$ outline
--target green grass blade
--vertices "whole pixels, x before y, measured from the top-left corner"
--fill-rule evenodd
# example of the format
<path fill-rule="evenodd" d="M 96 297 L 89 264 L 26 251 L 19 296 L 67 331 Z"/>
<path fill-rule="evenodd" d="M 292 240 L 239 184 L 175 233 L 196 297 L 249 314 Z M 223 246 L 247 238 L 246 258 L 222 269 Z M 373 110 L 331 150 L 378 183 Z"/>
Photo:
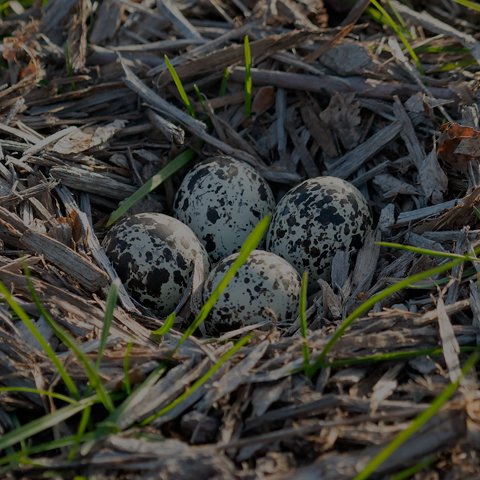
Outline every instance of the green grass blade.
<path fill-rule="evenodd" d="M 250 48 L 248 34 L 244 40 L 245 62 L 245 115 L 249 118 L 251 117 L 252 89 L 251 64 L 252 64 Z"/>
<path fill-rule="evenodd" d="M 213 125 L 212 120 L 211 120 L 206 108 L 203 97 L 201 93 L 196 84 L 194 84 L 194 89 L 204 112 L 207 117 L 207 123 L 206 121 L 209 130 L 213 129 Z"/>
<path fill-rule="evenodd" d="M 175 317 L 175 312 L 172 312 L 167 318 L 163 326 L 155 331 L 151 332 L 154 334 L 159 335 L 164 335 L 168 333 L 173 326 L 176 316 Z"/>
<path fill-rule="evenodd" d="M 110 287 L 106 302 L 106 308 L 100 344 L 98 351 L 97 358 L 95 366 L 96 371 L 98 371 L 100 367 L 103 354 L 104 350 L 105 350 L 110 328 L 113 321 L 114 310 L 116 306 L 117 302 L 118 290 L 121 283 L 117 277 L 112 283 Z"/>
<path fill-rule="evenodd" d="M 300 310 L 299 314 L 300 318 L 300 326 L 302 337 L 305 339 L 302 345 L 302 349 L 304 361 L 304 368 L 305 372 L 309 372 L 310 363 L 309 354 L 309 349 L 307 339 L 307 323 L 306 319 L 307 297 L 308 275 L 308 271 L 305 271 L 302 277 L 301 291 L 300 304 Z"/>
<path fill-rule="evenodd" d="M 163 361 L 157 368 L 153 370 L 141 385 L 134 389 L 132 393 L 111 413 L 108 416 L 105 420 L 96 426 L 96 429 L 91 438 L 84 446 L 81 451 L 82 455 L 88 454 L 88 452 L 100 438 L 120 430 L 117 424 L 119 418 L 127 411 L 138 396 L 143 394 L 144 391 L 154 385 L 161 377 L 168 368 L 168 363 Z"/>
<path fill-rule="evenodd" d="M 80 400 L 80 395 L 73 381 L 57 357 L 55 353 L 48 343 L 47 343 L 23 309 L 16 303 L 2 282 L 0 282 L 0 293 L 2 293 L 9 305 L 27 327 L 44 350 L 56 368 L 69 391 L 76 400 Z"/>
<path fill-rule="evenodd" d="M 427 356 L 442 355 L 444 351 L 440 348 L 428 348 L 430 349 L 415 350 L 411 350 L 396 352 L 365 356 L 348 359 L 331 361 L 332 362 L 323 362 L 318 365 L 318 368 L 325 368 L 330 367 L 334 368 L 339 367 L 369 363 L 391 361 L 412 358 L 423 356 Z M 460 347 L 460 352 L 470 352 L 475 351 L 477 347 L 468 346 L 466 347 Z M 298 373 L 304 371 L 304 367 L 300 367 L 291 371 L 293 373 Z"/>
<path fill-rule="evenodd" d="M 399 37 L 407 49 L 410 54 L 411 58 L 413 59 L 416 64 L 421 75 L 425 75 L 425 74 L 422 68 L 419 60 L 415 52 L 412 48 L 399 27 L 396 23 L 381 5 L 375 0 L 371 0 L 371 3 L 380 11 L 387 23 L 395 32 Z"/>
<path fill-rule="evenodd" d="M 444 252 L 440 252 L 432 250 L 414 247 L 406 245 L 399 244 L 386 242 L 377 242 L 378 245 L 390 248 L 394 248 L 399 250 L 403 250 L 421 254 L 436 257 L 454 259 L 462 259 L 465 261 L 480 261 L 480 259 L 472 258 L 467 254 L 463 255 Z"/>
<path fill-rule="evenodd" d="M 170 162 L 157 173 L 153 176 L 141 187 L 137 191 L 124 201 L 120 207 L 112 214 L 107 223 L 107 226 L 111 226 L 115 222 L 140 200 L 153 191 L 167 179 L 188 163 L 195 157 L 196 153 L 193 149 L 187 149 Z"/>
<path fill-rule="evenodd" d="M 83 410 L 82 415 L 75 439 L 75 442 L 70 452 L 68 457 L 68 461 L 73 461 L 74 458 L 79 445 L 84 437 L 85 430 L 90 419 L 91 409 L 90 405 Z"/>
<path fill-rule="evenodd" d="M 74 338 L 69 333 L 54 322 L 39 300 L 31 282 L 30 283 L 28 268 L 25 268 L 25 271 L 31 296 L 40 312 L 57 336 L 67 347 L 73 351 L 83 367 L 89 379 L 91 385 L 96 391 L 100 399 L 107 410 L 111 412 L 114 408 L 113 403 L 108 392 L 106 390 L 96 370 L 91 364 L 88 358 L 80 348 Z"/>
<path fill-rule="evenodd" d="M 224 72 L 219 93 L 219 97 L 221 97 L 225 95 L 227 87 L 229 74 L 229 70 L 228 67 L 227 67 Z"/>
<path fill-rule="evenodd" d="M 406 23 L 398 11 L 395 9 L 390 0 L 386 0 L 387 5 L 388 5 L 393 12 L 398 21 L 404 30 L 407 30 L 408 28 Z"/>
<path fill-rule="evenodd" d="M 205 105 L 204 100 L 198 87 L 195 83 L 194 85 L 194 89 L 196 93 L 203 110 L 206 115 L 207 113 L 207 111 Z"/>
<path fill-rule="evenodd" d="M 162 376 L 168 368 L 168 362 L 163 362 L 151 372 L 141 385 L 138 386 L 105 420 L 105 424 L 115 424 L 118 420 L 128 409 L 136 399 L 140 395 L 142 395 L 143 391 L 153 386 Z M 103 425 L 104 421 L 99 425 Z"/>
<path fill-rule="evenodd" d="M 462 374 L 458 380 L 448 385 L 441 394 L 436 397 L 431 403 L 428 409 L 419 414 L 414 420 L 411 425 L 396 436 L 386 447 L 381 450 L 353 480 L 365 480 L 401 446 L 406 441 L 439 411 L 439 410 L 448 400 L 459 386 L 460 382 L 470 370 L 477 363 L 480 358 L 480 349 L 477 349 L 469 358 L 462 369 Z"/>
<path fill-rule="evenodd" d="M 70 77 L 73 77 L 73 72 L 71 64 L 70 56 L 69 51 L 69 45 L 67 40 L 66 45 L 66 56 L 68 71 Z M 71 86 L 73 91 L 76 91 L 76 86 L 74 82 L 71 82 Z"/>
<path fill-rule="evenodd" d="M 165 60 L 168 68 L 176 86 L 185 105 L 188 111 L 193 118 L 197 118 L 186 93 L 179 77 L 174 68 L 171 64 L 166 54 L 165 56 Z"/>
<path fill-rule="evenodd" d="M 480 219 L 480 210 L 475 206 L 473 206 L 473 209 L 478 218 Z"/>
<path fill-rule="evenodd" d="M 413 477 L 415 473 L 416 473 L 431 465 L 436 461 L 437 457 L 433 455 L 428 457 L 424 460 L 415 465 L 400 472 L 388 478 L 388 480 L 406 480 Z"/>
<path fill-rule="evenodd" d="M 25 425 L 19 427 L 14 430 L 7 433 L 0 437 L 0 451 L 1 451 L 10 446 L 12 446 L 54 426 L 64 421 L 88 407 L 99 401 L 98 395 L 94 395 L 94 396 L 81 400 L 71 405 L 66 406 L 57 410 L 54 412 L 41 417 Z"/>
<path fill-rule="evenodd" d="M 170 404 L 155 414 L 142 421 L 140 425 L 143 426 L 147 425 L 153 420 L 163 415 L 178 405 L 208 380 L 232 355 L 247 343 L 251 339 L 253 335 L 248 335 L 240 340 L 218 360 L 218 362 L 211 367 L 207 373 L 198 380 L 187 390 L 174 401 Z"/>
<path fill-rule="evenodd" d="M 347 317 L 342 323 L 325 347 L 317 359 L 313 366 L 310 367 L 311 375 L 313 375 L 338 340 L 357 318 L 368 311 L 378 302 L 394 293 L 403 289 L 421 280 L 449 270 L 464 261 L 464 258 L 451 261 L 445 264 L 407 278 L 391 286 L 380 292 L 365 302 Z M 478 247 L 475 252 L 480 250 Z"/>
<path fill-rule="evenodd" d="M 243 244 L 239 255 L 225 275 L 206 303 L 203 306 L 198 315 L 180 339 L 174 351 L 174 354 L 180 346 L 198 327 L 207 317 L 216 302 L 230 281 L 234 276 L 238 270 L 245 262 L 252 251 L 257 247 L 268 227 L 271 216 L 271 214 L 269 214 L 260 221 L 252 232 L 248 237 Z"/>
<path fill-rule="evenodd" d="M 219 97 L 221 97 L 225 95 L 227 87 L 228 82 L 229 72 L 228 67 L 227 67 L 224 72 L 224 73 L 221 84 L 219 93 Z M 214 111 L 215 114 L 219 114 L 218 113 L 220 109 L 218 108 L 217 107 Z"/>
<path fill-rule="evenodd" d="M 76 404 L 76 401 L 72 400 L 71 398 L 64 395 L 53 392 L 46 391 L 28 387 L 0 387 L 0 392 L 22 392 L 35 393 L 41 395 L 49 396 L 68 403 L 72 404 Z"/>
<path fill-rule="evenodd" d="M 131 391 L 130 379 L 128 374 L 130 367 L 129 363 L 131 350 L 133 346 L 133 341 L 130 341 L 127 346 L 126 354 L 125 355 L 123 368 L 124 370 L 124 382 L 125 388 L 127 395 L 130 395 Z"/>
<path fill-rule="evenodd" d="M 47 451 L 54 450 L 70 446 L 75 442 L 75 436 L 69 436 L 61 439 L 55 440 L 30 447 L 27 447 L 26 454 L 30 456 Z M 0 466 L 5 465 L 13 460 L 17 460 L 21 458 L 25 453 L 18 451 L 10 455 L 0 458 Z M 1 476 L 9 469 L 8 467 L 4 469 L 0 469 L 0 478 L 4 478 Z M 87 438 L 93 434 L 86 434 Z"/>
<path fill-rule="evenodd" d="M 468 0 L 451 0 L 454 2 L 458 4 L 480 12 L 480 4 L 478 4 Z"/>

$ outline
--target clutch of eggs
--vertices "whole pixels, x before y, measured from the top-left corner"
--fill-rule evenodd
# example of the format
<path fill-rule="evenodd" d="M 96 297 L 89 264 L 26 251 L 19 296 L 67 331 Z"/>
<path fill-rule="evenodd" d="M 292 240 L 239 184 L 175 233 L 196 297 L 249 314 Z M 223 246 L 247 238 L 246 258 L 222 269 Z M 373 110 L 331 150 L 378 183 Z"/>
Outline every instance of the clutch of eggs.
<path fill-rule="evenodd" d="M 285 260 L 272 253 L 259 250 L 254 250 L 233 277 L 215 304 L 209 316 L 205 321 L 205 325 L 210 333 L 217 334 L 267 320 L 283 322 L 292 322 L 297 318 L 301 291 L 301 279 L 296 270 Z M 205 303 L 239 255 L 235 252 L 215 265 L 207 279 L 204 291 Z"/>
<path fill-rule="evenodd" d="M 196 255 L 202 255 L 205 273 L 209 274 L 210 262 L 203 246 L 189 227 L 172 217 L 155 213 L 143 213 L 130 216 L 116 225 L 108 232 L 103 241 L 103 247 L 127 290 L 134 299 L 160 316 L 166 316 L 174 310 L 180 301 L 186 289 L 193 271 Z"/>
<path fill-rule="evenodd" d="M 174 202 L 174 216 L 192 229 L 204 246 L 213 263 L 217 262 L 240 249 L 243 243 L 259 221 L 274 209 L 275 205 L 273 194 L 268 184 L 252 166 L 228 156 L 219 156 L 199 163 L 186 175 L 176 194 Z"/>
<path fill-rule="evenodd" d="M 372 224 L 372 219 L 366 200 L 359 190 L 349 183 L 339 178 L 326 176 L 306 180 L 292 189 L 279 201 L 271 221 L 267 235 L 267 249 L 285 259 L 302 275 L 305 270 L 309 271 L 308 293 L 312 294 L 319 290 L 318 278 L 330 282 L 331 266 L 334 255 L 338 250 L 355 251 L 361 247 Z"/>

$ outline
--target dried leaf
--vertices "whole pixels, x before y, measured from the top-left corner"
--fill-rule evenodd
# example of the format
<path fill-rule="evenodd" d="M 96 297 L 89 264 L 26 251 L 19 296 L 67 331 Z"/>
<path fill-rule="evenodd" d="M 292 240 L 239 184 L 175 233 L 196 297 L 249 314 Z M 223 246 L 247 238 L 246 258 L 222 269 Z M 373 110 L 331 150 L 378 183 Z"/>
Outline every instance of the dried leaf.
<path fill-rule="evenodd" d="M 360 111 L 361 107 L 359 102 L 353 103 L 355 93 L 344 94 L 336 93 L 333 94 L 328 107 L 320 114 L 320 118 L 328 125 L 337 132 L 339 138 L 346 149 L 350 150 L 357 146 L 362 133 Z"/>
<path fill-rule="evenodd" d="M 447 123 L 440 128 L 440 136 L 438 141 L 440 154 L 444 160 L 457 170 L 464 173 L 467 169 L 468 162 L 474 160 L 480 155 L 479 151 L 480 147 L 480 133 L 472 128 L 462 126 L 457 123 Z M 468 140 L 461 145 L 463 140 Z M 461 150 L 457 150 L 459 146 Z"/>
<path fill-rule="evenodd" d="M 260 89 L 255 96 L 252 104 L 251 111 L 253 113 L 259 115 L 263 113 L 269 109 L 273 105 L 275 101 L 275 96 L 276 98 L 274 87 L 270 86 L 265 86 Z"/>

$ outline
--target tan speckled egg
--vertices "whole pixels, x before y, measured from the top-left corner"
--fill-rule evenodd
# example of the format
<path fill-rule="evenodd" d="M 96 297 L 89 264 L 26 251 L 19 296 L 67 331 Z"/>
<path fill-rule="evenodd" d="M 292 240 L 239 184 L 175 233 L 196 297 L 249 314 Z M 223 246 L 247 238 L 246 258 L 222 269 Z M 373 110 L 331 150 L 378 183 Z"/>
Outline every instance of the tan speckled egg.
<path fill-rule="evenodd" d="M 205 247 L 213 263 L 217 262 L 240 249 L 243 243 L 261 219 L 274 210 L 275 202 L 270 187 L 254 168 L 244 162 L 231 157 L 223 156 L 218 156 L 198 164 L 187 174 L 177 192 L 174 202 L 174 216 L 191 228 Z"/>
<path fill-rule="evenodd" d="M 330 280 L 332 259 L 338 250 L 358 250 L 362 245 L 366 235 L 372 224 L 372 219 L 366 200 L 359 190 L 349 183 L 339 178 L 326 176 L 307 180 L 292 189 L 281 199 L 276 208 L 267 235 L 267 249 L 288 261 L 301 274 L 308 269 L 309 273 L 308 293 L 312 294 L 319 290 L 318 279 Z"/>
<path fill-rule="evenodd" d="M 176 307 L 184 294 L 193 271 L 196 254 L 202 254 L 206 274 L 210 267 L 209 260 L 204 248 L 190 228 L 172 217 L 155 213 L 142 213 L 130 216 L 115 226 L 108 232 L 103 241 L 103 246 L 124 285 L 133 298 L 159 315 L 165 316 L 171 313 Z"/>
<path fill-rule="evenodd" d="M 294 321 L 298 314 L 301 286 L 301 279 L 295 269 L 287 262 L 278 256 L 266 251 L 254 250 L 246 261 L 239 269 L 219 298 L 205 323 L 208 330 L 213 334 L 217 334 L 267 320 L 273 321 L 271 310 L 280 323 Z M 239 255 L 236 253 L 219 262 L 212 270 L 206 282 L 204 292 L 204 302 L 208 299 Z"/>

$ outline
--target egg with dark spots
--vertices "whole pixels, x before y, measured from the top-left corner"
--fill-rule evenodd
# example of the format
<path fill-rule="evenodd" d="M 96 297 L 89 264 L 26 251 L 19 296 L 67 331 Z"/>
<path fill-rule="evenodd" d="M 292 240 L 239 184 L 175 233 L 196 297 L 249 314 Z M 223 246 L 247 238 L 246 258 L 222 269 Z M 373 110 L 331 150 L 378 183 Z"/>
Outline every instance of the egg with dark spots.
<path fill-rule="evenodd" d="M 267 233 L 267 249 L 285 259 L 301 274 L 308 268 L 309 278 L 308 293 L 313 294 L 319 290 L 318 279 L 330 281 L 332 259 L 338 250 L 355 252 L 362 246 L 366 235 L 372 225 L 372 218 L 365 198 L 357 188 L 342 179 L 326 176 L 306 180 L 289 191 L 278 203 Z"/>
<path fill-rule="evenodd" d="M 205 272 L 209 273 L 210 263 L 206 251 L 191 229 L 176 219 L 162 214 L 150 213 L 143 213 L 130 216 L 116 225 L 108 232 L 103 241 L 103 246 L 109 258 L 130 295 L 140 303 L 160 316 L 166 316 L 175 310 L 187 287 L 194 268 L 196 256 L 201 255 L 204 265 Z"/>
<path fill-rule="evenodd" d="M 218 156 L 197 164 L 185 177 L 177 192 L 174 202 L 174 216 L 190 227 L 205 247 L 212 262 L 217 262 L 229 255 L 239 250 L 260 219 L 272 212 L 275 206 L 274 196 L 268 184 L 258 173 L 254 168 L 244 162 L 228 156 Z"/>
<path fill-rule="evenodd" d="M 215 304 L 205 324 L 209 332 L 214 335 L 238 328 L 267 320 L 272 322 L 276 319 L 283 324 L 292 322 L 297 318 L 301 291 L 301 279 L 296 270 L 287 261 L 272 253 L 259 250 L 254 250 L 243 265 L 238 270 Z M 239 255 L 235 253 L 219 262 L 212 270 L 206 281 L 204 292 L 204 302 L 208 299 Z"/>

